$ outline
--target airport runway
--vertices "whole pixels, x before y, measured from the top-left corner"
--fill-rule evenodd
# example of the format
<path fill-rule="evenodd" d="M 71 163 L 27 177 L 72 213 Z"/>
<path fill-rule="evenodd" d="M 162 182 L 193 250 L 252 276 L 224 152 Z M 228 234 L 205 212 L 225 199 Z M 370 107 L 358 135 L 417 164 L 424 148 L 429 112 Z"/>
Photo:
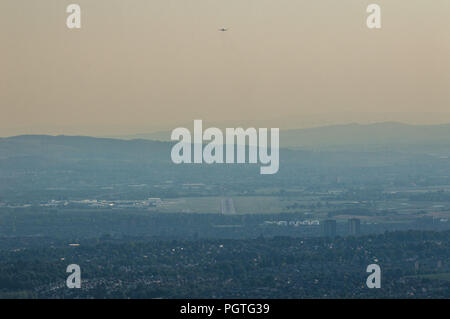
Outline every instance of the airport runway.
<path fill-rule="evenodd" d="M 231 214 L 236 214 L 236 209 L 235 211 L 234 203 L 232 198 L 225 198 L 221 200 L 221 213 L 224 214 L 230 215 Z"/>

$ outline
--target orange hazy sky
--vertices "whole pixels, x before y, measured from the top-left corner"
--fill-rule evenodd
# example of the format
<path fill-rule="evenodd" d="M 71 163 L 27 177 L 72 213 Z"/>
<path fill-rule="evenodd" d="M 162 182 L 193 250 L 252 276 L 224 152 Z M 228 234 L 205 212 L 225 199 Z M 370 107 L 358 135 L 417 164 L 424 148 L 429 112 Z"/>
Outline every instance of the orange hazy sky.
<path fill-rule="evenodd" d="M 1 0 L 0 8 L 0 136 L 43 133 L 54 134 L 112 135 L 140 133 L 172 129 L 199 119 L 212 125 L 294 128 L 354 122 L 365 123 L 387 121 L 427 124 L 450 122 L 450 0 L 340 0 L 126 0 L 39 0 Z M 82 29 L 70 31 L 66 26 L 66 5 L 77 2 L 82 7 Z M 371 30 L 366 27 L 366 7 L 372 2 L 382 7 L 382 30 Z M 221 27 L 229 28 L 228 32 L 218 32 Z"/>

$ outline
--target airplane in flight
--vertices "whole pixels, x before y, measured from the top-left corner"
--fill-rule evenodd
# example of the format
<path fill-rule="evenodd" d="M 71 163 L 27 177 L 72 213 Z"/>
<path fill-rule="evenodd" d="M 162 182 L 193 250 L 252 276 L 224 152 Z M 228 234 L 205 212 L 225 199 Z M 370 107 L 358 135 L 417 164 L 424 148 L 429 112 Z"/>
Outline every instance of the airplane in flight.
<path fill-rule="evenodd" d="M 220 28 L 219 31 L 221 32 L 225 32 L 229 30 L 226 28 Z"/>

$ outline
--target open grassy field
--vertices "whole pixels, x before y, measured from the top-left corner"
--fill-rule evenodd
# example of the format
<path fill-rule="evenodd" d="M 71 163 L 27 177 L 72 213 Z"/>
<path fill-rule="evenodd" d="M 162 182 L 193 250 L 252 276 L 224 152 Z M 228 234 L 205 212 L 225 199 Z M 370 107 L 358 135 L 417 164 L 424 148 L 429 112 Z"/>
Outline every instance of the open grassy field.
<path fill-rule="evenodd" d="M 450 273 L 441 273 L 437 274 L 422 275 L 419 277 L 430 279 L 437 280 L 450 281 Z"/>
<path fill-rule="evenodd" d="M 221 201 L 223 197 L 190 197 L 188 198 L 181 198 L 165 200 L 163 205 L 153 209 L 156 211 L 170 213 L 174 212 L 197 213 L 221 213 Z M 249 196 L 247 197 L 232 197 L 235 209 L 237 214 L 271 213 L 276 213 L 287 212 L 286 206 L 292 203 L 292 201 L 286 200 L 278 197 L 256 196 Z"/>

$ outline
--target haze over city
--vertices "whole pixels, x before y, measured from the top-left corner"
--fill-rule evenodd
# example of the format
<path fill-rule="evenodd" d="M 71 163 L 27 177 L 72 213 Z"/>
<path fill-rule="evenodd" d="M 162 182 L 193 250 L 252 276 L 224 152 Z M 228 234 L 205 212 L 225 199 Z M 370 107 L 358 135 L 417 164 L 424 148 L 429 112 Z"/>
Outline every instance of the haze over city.
<path fill-rule="evenodd" d="M 113 301 L 119 311 L 137 310 L 128 299 L 144 299 L 145 313 L 164 313 L 166 318 L 289 318 L 309 306 L 315 314 L 329 308 L 335 313 L 362 315 L 348 304 L 349 299 L 450 299 L 450 0 L 193 0 L 0 0 L 0 299 L 127 299 L 126 304 Z M 317 307 L 318 302 L 310 299 L 347 299 L 327 307 Z M 12 310 L 30 309 L 11 304 Z M 33 302 L 33 309 L 44 303 Z"/>

